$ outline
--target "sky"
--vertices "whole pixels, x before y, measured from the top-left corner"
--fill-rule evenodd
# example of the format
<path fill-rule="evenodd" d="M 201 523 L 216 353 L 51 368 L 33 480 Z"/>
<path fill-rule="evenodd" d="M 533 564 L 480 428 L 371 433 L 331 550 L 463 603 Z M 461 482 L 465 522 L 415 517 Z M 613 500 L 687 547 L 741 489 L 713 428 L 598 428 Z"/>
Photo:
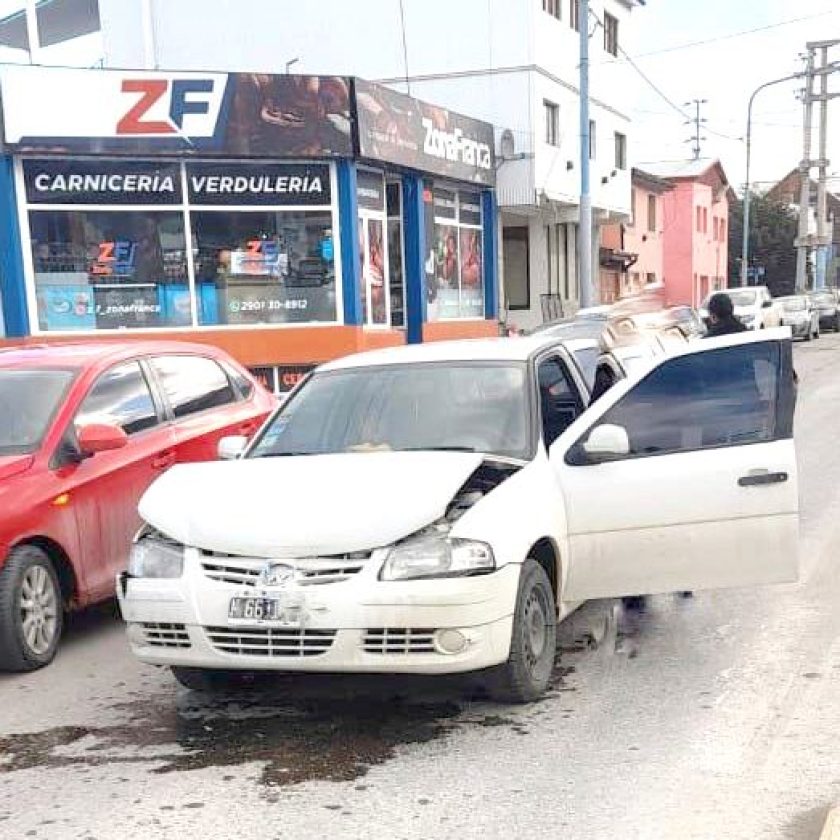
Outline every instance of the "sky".
<path fill-rule="evenodd" d="M 634 163 L 643 167 L 645 162 L 684 159 L 692 155 L 688 139 L 693 129 L 685 123 L 689 100 L 706 99 L 701 111 L 706 118 L 701 155 L 720 159 L 732 185 L 740 192 L 745 179 L 745 133 L 748 98 L 757 85 L 801 70 L 801 56 L 807 41 L 840 38 L 840 0 L 648 0 L 635 9 L 621 35 L 623 51 L 632 58 L 632 64 L 622 55 L 619 59 L 636 81 L 637 98 L 629 113 L 635 124 L 630 154 Z M 758 95 L 753 112 L 752 182 L 759 190 L 768 188 L 800 163 L 802 155 L 803 107 L 795 96 L 802 84 L 793 82 L 769 88 Z M 39 59 L 46 64 L 92 66 L 103 56 L 99 33 L 43 50 Z M 830 184 L 840 193 L 840 98 L 829 103 L 829 134 Z M 29 61 L 26 52 L 0 49 L 0 61 Z M 22 0 L 0 0 L 0 16 L 20 6 Z M 840 71 L 830 79 L 829 89 L 840 93 Z M 840 61 L 840 45 L 829 53 L 834 60 Z M 811 157 L 817 158 L 816 138 Z"/>
<path fill-rule="evenodd" d="M 692 111 L 684 105 L 694 99 L 707 99 L 701 110 L 708 121 L 703 132 L 702 156 L 720 159 L 731 183 L 739 192 L 744 184 L 747 106 L 751 92 L 762 83 L 802 70 L 801 56 L 808 41 L 840 39 L 840 0 L 646 0 L 645 6 L 634 8 L 624 49 L 659 93 L 628 63 L 626 71 L 636 75 L 638 95 L 631 115 L 634 121 L 634 162 L 683 159 L 691 155 L 690 143 L 683 142 L 693 133 L 677 110 Z M 800 163 L 802 156 L 803 105 L 795 96 L 802 83 L 791 82 L 766 89 L 757 95 L 753 109 L 751 181 L 760 189 L 768 188 Z M 840 98 L 830 102 L 828 119 L 830 174 L 834 173 L 832 184 L 840 193 Z M 840 70 L 829 80 L 829 91 L 840 92 Z M 840 44 L 829 52 L 829 60 L 840 61 Z M 817 157 L 815 112 L 813 158 Z"/>

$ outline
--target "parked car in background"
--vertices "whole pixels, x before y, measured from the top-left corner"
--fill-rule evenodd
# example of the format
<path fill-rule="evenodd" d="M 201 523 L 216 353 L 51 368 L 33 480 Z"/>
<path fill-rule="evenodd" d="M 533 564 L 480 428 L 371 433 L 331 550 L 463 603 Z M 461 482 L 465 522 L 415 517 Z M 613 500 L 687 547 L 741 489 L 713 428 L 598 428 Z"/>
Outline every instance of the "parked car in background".
<path fill-rule="evenodd" d="M 297 389 L 250 444 L 241 439 L 222 442 L 230 461 L 178 466 L 153 484 L 139 505 L 145 521 L 117 590 L 132 650 L 142 661 L 169 666 L 187 688 L 214 689 L 257 671 L 445 674 L 480 671 L 496 698 L 520 703 L 537 699 L 551 683 L 556 651 L 556 624 L 586 599 L 787 581 L 797 578 L 798 495 L 792 429 L 794 393 L 789 332 L 777 330 L 688 343 L 618 385 L 592 406 L 574 354 L 564 341 L 544 336 L 404 346 L 350 357 L 323 365 Z"/>
<path fill-rule="evenodd" d="M 275 406 L 277 401 L 228 355 L 212 347 L 176 342 L 129 342 L 54 345 L 12 349 L 0 353 L 0 670 L 28 671 L 51 662 L 59 642 L 65 610 L 74 610 L 114 596 L 114 575 L 126 567 L 132 539 L 140 525 L 137 502 L 154 479 L 176 463 L 215 459 L 220 438 L 231 434 L 252 435 Z"/>
<path fill-rule="evenodd" d="M 777 303 L 782 307 L 782 325 L 790 327 L 794 338 L 799 338 L 810 341 L 820 336 L 820 312 L 811 296 L 802 294 L 782 297 L 777 299 Z"/>
<path fill-rule="evenodd" d="M 828 289 L 811 291 L 808 296 L 812 306 L 816 311 L 818 315 L 819 325 L 821 329 L 832 330 L 836 332 L 840 332 L 840 306 L 837 295 L 834 290 Z"/>
<path fill-rule="evenodd" d="M 708 323 L 708 302 L 712 295 L 720 293 L 728 295 L 732 301 L 735 315 L 748 329 L 755 330 L 781 326 L 782 319 L 781 307 L 772 299 L 767 286 L 753 286 L 726 289 L 710 294 L 700 306 L 700 317 Z"/>

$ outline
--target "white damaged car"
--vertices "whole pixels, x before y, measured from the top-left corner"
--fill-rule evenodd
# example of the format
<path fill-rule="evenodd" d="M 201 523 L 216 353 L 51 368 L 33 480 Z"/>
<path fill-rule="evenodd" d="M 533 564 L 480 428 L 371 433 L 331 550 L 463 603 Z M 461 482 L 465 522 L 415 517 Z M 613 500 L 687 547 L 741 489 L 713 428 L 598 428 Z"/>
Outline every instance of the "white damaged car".
<path fill-rule="evenodd" d="M 174 466 L 151 486 L 139 506 L 145 523 L 117 589 L 133 652 L 144 662 L 171 666 L 176 677 L 190 688 L 212 688 L 255 670 L 428 674 L 483 671 L 497 697 L 520 702 L 536 699 L 549 683 L 555 660 L 555 624 L 586 599 L 790 581 L 797 577 L 798 491 L 792 431 L 795 391 L 789 330 L 754 332 L 688 345 L 619 382 L 587 410 L 589 391 L 575 360 L 573 342 L 544 336 L 428 344 L 377 351 L 326 363 L 303 382 L 250 443 L 238 437 L 221 442 L 222 462 Z"/>

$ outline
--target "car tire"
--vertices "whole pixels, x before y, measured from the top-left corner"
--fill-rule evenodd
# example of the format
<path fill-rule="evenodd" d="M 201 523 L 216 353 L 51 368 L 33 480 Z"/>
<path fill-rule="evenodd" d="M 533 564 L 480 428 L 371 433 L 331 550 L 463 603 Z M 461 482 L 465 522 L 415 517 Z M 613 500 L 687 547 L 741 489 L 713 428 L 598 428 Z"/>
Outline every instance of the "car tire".
<path fill-rule="evenodd" d="M 535 701 L 544 693 L 550 682 L 554 667 L 556 648 L 556 614 L 555 601 L 550 581 L 543 567 L 531 558 L 523 564 L 520 576 L 513 622 L 510 651 L 507 661 L 493 670 L 488 683 L 488 688 L 492 698 L 500 702 L 521 704 Z"/>
<path fill-rule="evenodd" d="M 171 670 L 174 677 L 182 686 L 191 690 L 209 692 L 223 691 L 246 686 L 250 681 L 250 674 L 247 672 L 173 666 Z"/>
<path fill-rule="evenodd" d="M 0 572 L 0 670 L 23 672 L 35 670 L 48 664 L 53 660 L 61 637 L 64 619 L 61 587 L 54 567 L 48 555 L 40 548 L 29 544 L 13 548 Z"/>

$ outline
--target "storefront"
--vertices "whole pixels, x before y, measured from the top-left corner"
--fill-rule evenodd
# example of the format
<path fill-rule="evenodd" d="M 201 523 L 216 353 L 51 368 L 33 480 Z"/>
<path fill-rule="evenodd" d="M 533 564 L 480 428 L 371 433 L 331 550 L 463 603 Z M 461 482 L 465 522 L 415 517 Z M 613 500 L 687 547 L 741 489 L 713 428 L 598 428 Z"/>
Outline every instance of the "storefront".
<path fill-rule="evenodd" d="M 3 114 L 3 156 L 0 166 L 0 287 L 7 340 L 164 336 L 217 343 L 260 372 L 270 386 L 283 391 L 315 363 L 356 350 L 438 338 L 496 334 L 496 221 L 492 127 L 360 80 L 332 77 L 163 73 L 7 67 L 0 70 Z"/>

